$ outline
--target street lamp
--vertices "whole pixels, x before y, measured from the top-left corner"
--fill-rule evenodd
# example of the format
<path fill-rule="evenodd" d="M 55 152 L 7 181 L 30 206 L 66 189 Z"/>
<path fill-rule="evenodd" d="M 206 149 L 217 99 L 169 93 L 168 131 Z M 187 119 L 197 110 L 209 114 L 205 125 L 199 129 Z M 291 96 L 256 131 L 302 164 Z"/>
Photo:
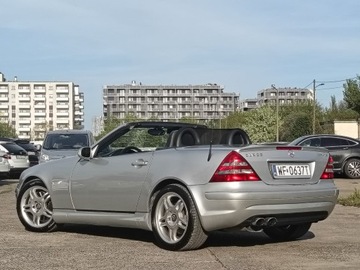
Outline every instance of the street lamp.
<path fill-rule="evenodd" d="M 279 99 L 278 101 L 279 92 L 277 88 L 276 88 L 274 84 L 272 84 L 271 86 L 275 91 L 276 89 L 276 141 L 279 142 Z"/>
<path fill-rule="evenodd" d="M 316 120 L 316 88 L 320 86 L 324 85 L 324 83 L 319 83 L 321 84 L 316 85 L 316 81 L 314 78 L 313 83 L 313 134 L 315 134 L 315 128 L 316 124 L 315 126 Z"/>

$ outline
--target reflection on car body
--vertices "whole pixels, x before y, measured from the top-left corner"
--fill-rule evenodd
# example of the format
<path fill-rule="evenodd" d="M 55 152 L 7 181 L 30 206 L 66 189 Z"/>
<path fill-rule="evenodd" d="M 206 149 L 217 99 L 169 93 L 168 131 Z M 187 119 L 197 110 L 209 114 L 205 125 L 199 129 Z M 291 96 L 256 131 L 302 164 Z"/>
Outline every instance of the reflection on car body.
<path fill-rule="evenodd" d="M 308 231 L 312 223 L 326 219 L 334 208 L 338 193 L 333 181 L 332 159 L 327 150 L 322 148 L 281 145 L 251 145 L 251 140 L 243 129 L 212 129 L 201 125 L 165 122 L 135 122 L 123 125 L 111 132 L 91 147 L 84 147 L 78 150 L 79 155 L 34 166 L 22 173 L 16 190 L 18 215 L 21 222 L 28 230 L 42 232 L 55 230 L 59 224 L 72 223 L 138 228 L 153 231 L 157 245 L 168 250 L 188 250 L 200 248 L 207 238 L 209 232 L 217 230 L 262 230 L 270 237 L 276 240 L 293 240 L 301 237 Z M 287 173 L 279 174 L 278 168 L 288 168 Z"/>

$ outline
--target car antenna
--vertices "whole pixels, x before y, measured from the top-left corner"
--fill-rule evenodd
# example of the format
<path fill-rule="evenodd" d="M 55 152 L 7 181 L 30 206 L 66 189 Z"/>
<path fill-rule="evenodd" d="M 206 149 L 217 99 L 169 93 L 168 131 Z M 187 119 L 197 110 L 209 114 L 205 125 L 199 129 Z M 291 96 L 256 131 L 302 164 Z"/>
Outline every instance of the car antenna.
<path fill-rule="evenodd" d="M 212 154 L 213 137 L 213 130 L 211 130 L 211 138 L 209 147 L 209 151 L 207 161 L 210 161 Z"/>
<path fill-rule="evenodd" d="M 213 142 L 211 139 L 209 147 L 209 151 L 207 161 L 210 161 L 212 154 L 212 146 Z"/>

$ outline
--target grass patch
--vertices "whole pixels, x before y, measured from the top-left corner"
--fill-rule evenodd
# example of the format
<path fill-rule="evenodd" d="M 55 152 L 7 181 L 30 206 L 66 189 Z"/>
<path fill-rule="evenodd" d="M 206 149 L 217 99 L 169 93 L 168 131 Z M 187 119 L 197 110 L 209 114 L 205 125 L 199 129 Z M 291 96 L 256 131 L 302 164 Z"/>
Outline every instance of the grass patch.
<path fill-rule="evenodd" d="M 338 198 L 338 203 L 345 206 L 351 206 L 360 207 L 360 190 L 356 189 L 355 189 L 353 193 L 346 197 L 344 197 Z"/>

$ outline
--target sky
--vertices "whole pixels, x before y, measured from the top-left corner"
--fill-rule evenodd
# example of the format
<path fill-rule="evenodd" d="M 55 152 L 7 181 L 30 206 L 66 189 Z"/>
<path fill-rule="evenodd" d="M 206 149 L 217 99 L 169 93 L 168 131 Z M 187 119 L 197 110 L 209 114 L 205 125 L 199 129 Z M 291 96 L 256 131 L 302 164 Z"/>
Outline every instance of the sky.
<path fill-rule="evenodd" d="M 360 72 L 360 0 L 354 0 L 155 0 L 12 0 L 0 2 L 0 70 L 9 81 L 17 75 L 18 81 L 71 81 L 78 85 L 85 96 L 84 106 L 85 128 L 90 130 L 92 118 L 102 115 L 102 90 L 105 85 L 127 84 L 134 80 L 145 85 L 182 85 L 214 83 L 224 86 L 224 92 L 240 94 L 240 99 L 256 98 L 257 92 L 274 84 L 278 88 L 285 87 L 312 88 L 314 79 L 317 84 L 325 84 L 316 88 L 317 101 L 324 106 L 329 106 L 332 94 L 340 101 L 343 97 L 343 85 L 346 79 L 355 78 Z"/>

